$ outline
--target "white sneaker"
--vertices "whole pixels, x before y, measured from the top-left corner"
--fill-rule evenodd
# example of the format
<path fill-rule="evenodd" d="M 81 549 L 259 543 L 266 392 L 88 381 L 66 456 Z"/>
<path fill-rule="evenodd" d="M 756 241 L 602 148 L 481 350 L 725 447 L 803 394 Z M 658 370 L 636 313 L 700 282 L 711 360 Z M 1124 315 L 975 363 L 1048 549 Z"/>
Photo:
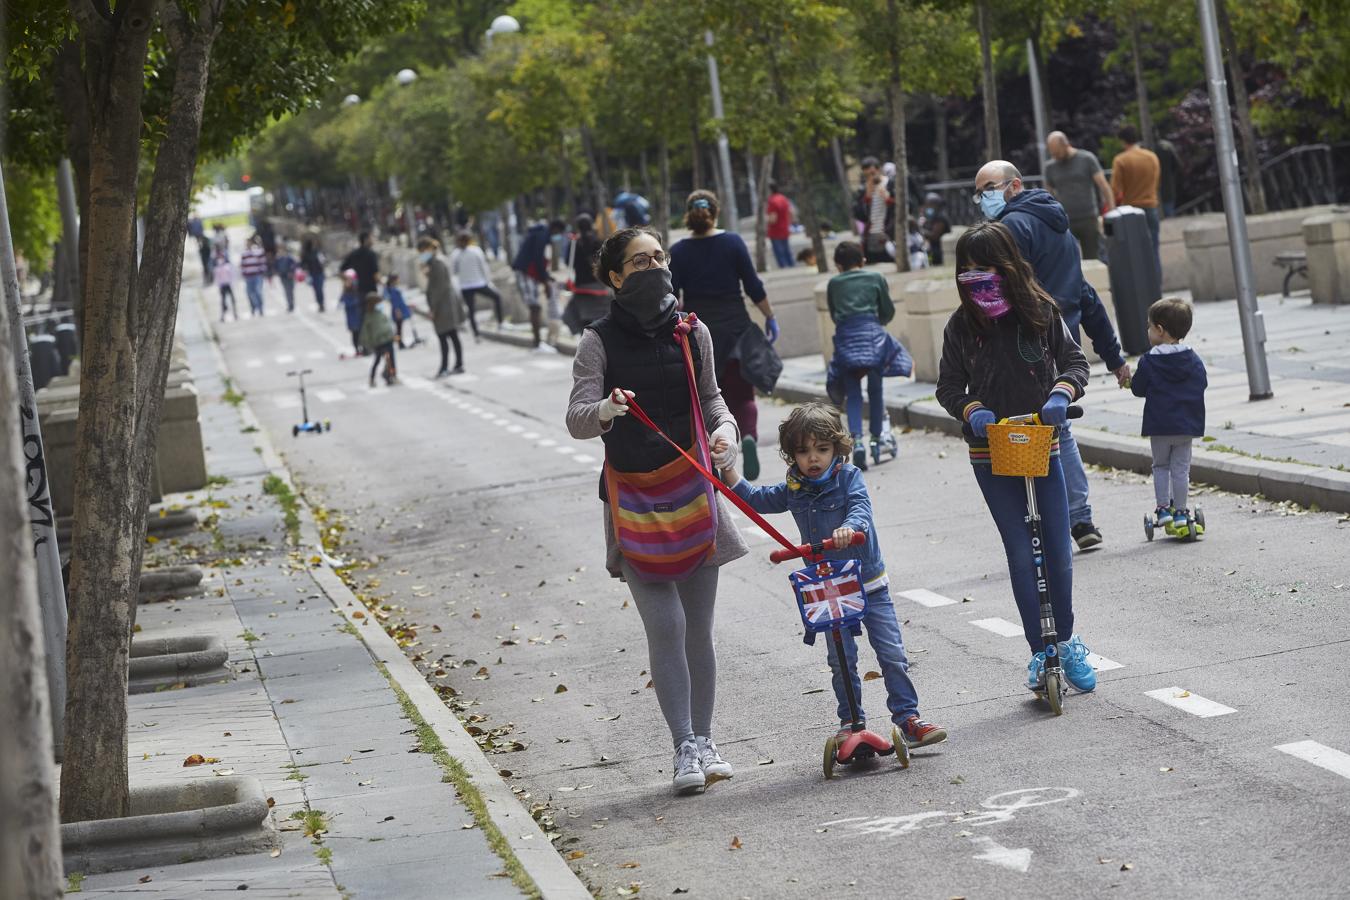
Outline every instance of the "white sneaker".
<path fill-rule="evenodd" d="M 682 743 L 674 755 L 673 767 L 674 771 L 673 786 L 675 794 L 691 794 L 701 792 L 706 786 L 706 779 L 700 764 L 699 748 L 695 741 L 689 740 Z"/>
<path fill-rule="evenodd" d="M 539 354 L 556 355 L 559 351 L 553 346 L 547 343 L 540 343 L 532 348 L 532 352 Z"/>
<path fill-rule="evenodd" d="M 730 779 L 734 773 L 732 766 L 721 757 L 717 747 L 710 737 L 697 736 L 695 740 L 698 754 L 699 764 L 705 776 L 706 782 L 711 783 L 717 780 Z"/>

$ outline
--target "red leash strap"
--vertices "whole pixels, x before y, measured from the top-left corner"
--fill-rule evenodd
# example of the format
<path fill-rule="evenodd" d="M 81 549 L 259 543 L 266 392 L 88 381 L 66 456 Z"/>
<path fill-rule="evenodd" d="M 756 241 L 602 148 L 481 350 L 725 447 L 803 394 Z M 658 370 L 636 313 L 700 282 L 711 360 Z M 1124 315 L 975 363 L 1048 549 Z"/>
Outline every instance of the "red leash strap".
<path fill-rule="evenodd" d="M 767 534 L 798 556 L 798 547 L 776 529 L 744 500 L 704 466 L 669 437 L 642 409 L 634 398 L 627 397 L 627 405 L 637 419 L 669 444 L 734 505 L 744 513 Z M 690 363 L 689 373 L 692 400 L 698 413 L 693 418 L 696 428 L 702 433 L 701 401 L 697 392 L 697 386 L 693 379 L 691 357 L 685 356 Z M 681 322 L 681 327 L 677 326 L 675 340 L 685 345 L 684 350 L 688 355 L 688 347 L 685 338 L 697 320 L 692 314 L 688 317 L 689 325 Z"/>

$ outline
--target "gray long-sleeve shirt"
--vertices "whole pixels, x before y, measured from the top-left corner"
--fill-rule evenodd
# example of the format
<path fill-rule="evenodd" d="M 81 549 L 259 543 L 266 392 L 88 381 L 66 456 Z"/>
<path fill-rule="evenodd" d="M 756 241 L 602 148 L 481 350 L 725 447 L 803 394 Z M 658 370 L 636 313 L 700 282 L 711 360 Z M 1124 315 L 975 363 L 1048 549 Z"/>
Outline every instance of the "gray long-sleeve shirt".
<path fill-rule="evenodd" d="M 608 431 L 612 423 L 601 423 L 599 416 L 600 403 L 605 397 L 605 375 L 607 359 L 603 341 L 594 330 L 586 329 L 578 344 L 573 366 L 573 384 L 566 415 L 567 428 L 572 437 L 580 440 L 593 439 Z M 718 437 L 726 438 L 734 447 L 740 443 L 740 436 L 734 420 L 723 399 L 716 381 L 711 337 L 706 327 L 699 322 L 693 333 L 704 362 L 698 374 L 698 388 L 705 425 L 710 431 L 710 443 Z M 718 521 L 715 549 L 707 565 L 719 566 L 745 555 L 749 549 L 737 525 L 737 513 L 719 493 L 716 498 Z M 610 513 L 606 505 L 604 516 L 607 570 L 615 577 L 621 577 L 619 552 Z"/>

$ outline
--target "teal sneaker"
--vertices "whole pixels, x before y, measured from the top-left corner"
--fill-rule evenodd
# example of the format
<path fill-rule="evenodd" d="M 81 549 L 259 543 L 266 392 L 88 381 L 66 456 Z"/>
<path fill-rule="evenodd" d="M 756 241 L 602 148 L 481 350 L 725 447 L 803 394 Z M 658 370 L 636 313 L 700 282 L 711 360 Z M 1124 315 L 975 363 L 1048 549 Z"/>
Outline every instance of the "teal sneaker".
<path fill-rule="evenodd" d="M 757 444 L 756 439 L 748 435 L 743 438 L 741 450 L 742 462 L 742 474 L 747 481 L 755 481 L 760 475 L 760 463 L 757 451 Z"/>
<path fill-rule="evenodd" d="M 1026 684 L 1027 688 L 1033 691 L 1039 691 L 1045 688 L 1045 655 L 1042 651 L 1034 653 L 1028 665 Z"/>
<path fill-rule="evenodd" d="M 1097 681 L 1096 673 L 1087 661 L 1088 649 L 1078 635 L 1073 635 L 1068 642 L 1060 642 L 1058 646 L 1061 659 L 1061 664 L 1064 674 L 1070 685 L 1082 693 L 1090 692 L 1095 689 Z"/>
<path fill-rule="evenodd" d="M 1155 510 L 1155 520 L 1158 525 L 1166 526 L 1173 521 L 1173 513 L 1170 507 L 1162 506 L 1158 506 Z"/>

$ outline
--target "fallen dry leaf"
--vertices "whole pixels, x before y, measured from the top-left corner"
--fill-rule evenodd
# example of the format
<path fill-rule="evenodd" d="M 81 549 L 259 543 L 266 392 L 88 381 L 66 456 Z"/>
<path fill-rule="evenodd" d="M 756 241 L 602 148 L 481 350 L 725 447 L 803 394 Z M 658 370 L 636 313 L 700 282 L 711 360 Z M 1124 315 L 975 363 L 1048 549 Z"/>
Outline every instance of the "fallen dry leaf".
<path fill-rule="evenodd" d="M 585 852 L 579 850 L 575 850 L 568 854 L 567 859 L 572 860 L 582 859 L 586 856 Z"/>
<path fill-rule="evenodd" d="M 220 762 L 220 759 L 215 757 L 207 757 L 200 754 L 191 754 L 183 761 L 183 767 L 190 767 L 205 764 L 212 764 Z"/>
<path fill-rule="evenodd" d="M 281 849 L 273 849 L 269 855 L 272 858 L 278 858 L 281 854 Z"/>
<path fill-rule="evenodd" d="M 640 867 L 640 864 L 636 862 L 624 862 L 626 863 L 619 864 L 617 868 L 624 869 L 635 869 Z"/>
<path fill-rule="evenodd" d="M 729 849 L 733 850 L 737 850 L 742 849 L 742 843 L 738 836 L 734 836 L 731 841 Z"/>
<path fill-rule="evenodd" d="M 149 874 L 142 876 L 138 879 L 138 882 L 143 884 L 152 882 L 152 878 Z"/>
<path fill-rule="evenodd" d="M 882 678 L 881 672 L 876 671 L 867 671 L 864 675 L 862 681 L 870 681 Z"/>
<path fill-rule="evenodd" d="M 554 693 L 557 694 L 563 693 L 568 691 L 566 685 L 560 683 L 556 687 Z"/>

